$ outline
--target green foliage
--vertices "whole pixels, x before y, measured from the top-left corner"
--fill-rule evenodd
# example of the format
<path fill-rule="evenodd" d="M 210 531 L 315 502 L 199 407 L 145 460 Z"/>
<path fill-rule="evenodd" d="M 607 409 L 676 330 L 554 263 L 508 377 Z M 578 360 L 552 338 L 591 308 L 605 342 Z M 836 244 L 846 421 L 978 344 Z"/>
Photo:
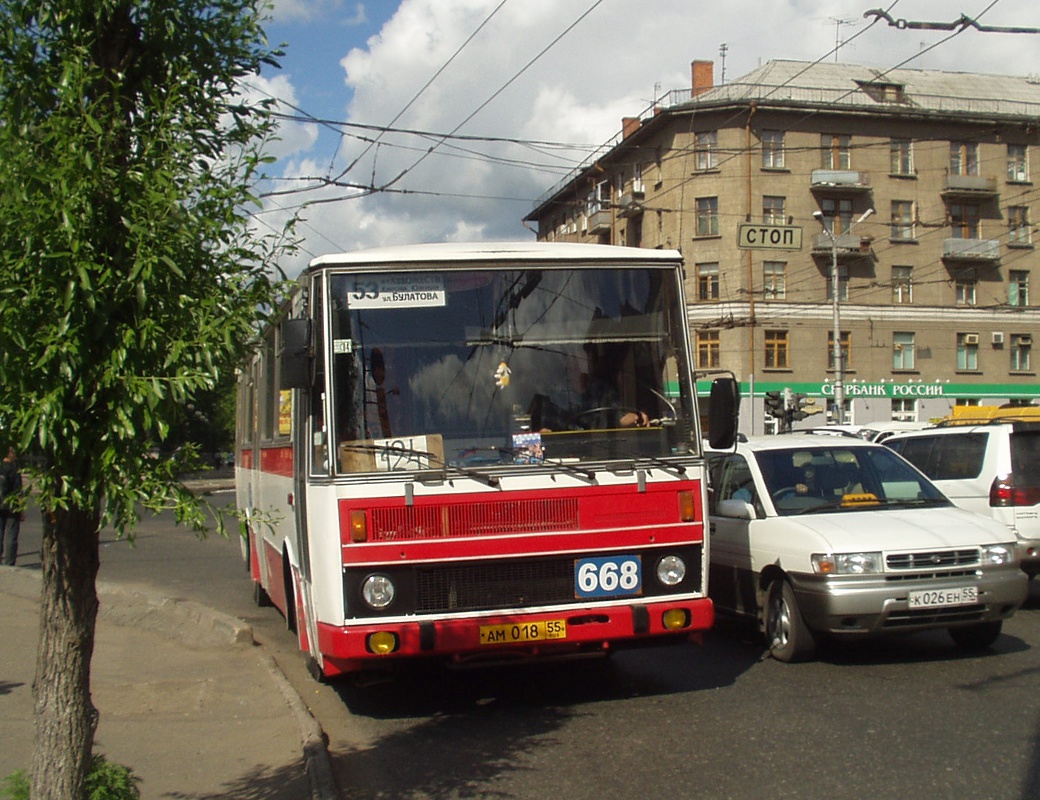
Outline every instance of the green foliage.
<path fill-rule="evenodd" d="M 107 761 L 101 754 L 93 756 L 85 787 L 86 800 L 139 800 L 141 795 L 138 786 L 141 780 L 130 768 Z M 18 770 L 5 778 L 0 795 L 1 800 L 30 800 L 30 784 L 23 770 Z"/>
<path fill-rule="evenodd" d="M 30 796 L 30 784 L 23 770 L 17 770 L 5 778 L 0 789 L 0 800 L 29 800 Z"/>
<path fill-rule="evenodd" d="M 257 203 L 252 189 L 263 177 L 265 144 L 275 133 L 266 104 L 240 93 L 243 82 L 278 55 L 265 42 L 257 0 L 0 0 L 0 186 L 0 340 L 0 415 L 20 450 L 40 455 L 47 466 L 34 479 L 43 509 L 103 509 L 102 523 L 132 532 L 140 508 L 175 508 L 179 520 L 201 529 L 207 519 L 195 500 L 150 453 L 191 408 L 202 408 L 208 394 L 227 384 L 261 322 L 278 306 L 281 287 L 274 264 L 289 245 L 288 232 L 260 237 L 246 212 Z"/>

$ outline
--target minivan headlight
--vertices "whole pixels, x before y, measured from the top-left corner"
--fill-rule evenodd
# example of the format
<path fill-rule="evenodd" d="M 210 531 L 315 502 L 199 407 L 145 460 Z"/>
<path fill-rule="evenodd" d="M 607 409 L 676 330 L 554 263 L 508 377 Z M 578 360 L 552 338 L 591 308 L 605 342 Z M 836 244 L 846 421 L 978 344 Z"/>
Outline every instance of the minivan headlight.
<path fill-rule="evenodd" d="M 830 554 L 813 554 L 811 558 L 814 570 L 819 574 L 857 575 L 882 573 L 882 554 L 878 552 L 858 552 L 856 553 Z"/>
<path fill-rule="evenodd" d="M 982 546 L 982 565 L 1002 565 L 1011 564 L 1015 562 L 1017 558 L 1016 550 L 1013 544 L 999 544 L 995 545 Z"/>

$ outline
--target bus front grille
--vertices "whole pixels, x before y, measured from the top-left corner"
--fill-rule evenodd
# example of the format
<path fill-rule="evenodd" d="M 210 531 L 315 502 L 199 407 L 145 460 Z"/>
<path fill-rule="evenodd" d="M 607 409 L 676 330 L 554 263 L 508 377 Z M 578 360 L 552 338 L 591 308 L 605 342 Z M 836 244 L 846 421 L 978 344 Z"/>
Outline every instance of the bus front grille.
<path fill-rule="evenodd" d="M 578 506 L 575 498 L 534 498 L 490 503 L 469 503 L 379 508 L 372 509 L 371 541 L 377 541 L 517 534 L 537 532 L 571 530 L 578 529 Z"/>
<path fill-rule="evenodd" d="M 518 608 L 575 601 L 574 576 L 574 558 L 504 562 L 488 564 L 454 565 L 422 570 L 416 575 L 417 582 L 416 613 L 423 614 L 459 611 L 473 611 L 503 608 Z"/>

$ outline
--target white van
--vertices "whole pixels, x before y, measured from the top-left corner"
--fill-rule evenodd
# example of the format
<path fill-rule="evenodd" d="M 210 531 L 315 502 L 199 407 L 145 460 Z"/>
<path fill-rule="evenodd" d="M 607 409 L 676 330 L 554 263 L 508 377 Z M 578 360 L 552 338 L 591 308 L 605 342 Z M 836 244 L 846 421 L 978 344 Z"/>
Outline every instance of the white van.
<path fill-rule="evenodd" d="M 868 441 L 881 442 L 890 437 L 901 432 L 921 430 L 930 426 L 930 422 L 921 422 L 890 420 L 863 424 L 859 431 L 859 435 Z"/>
<path fill-rule="evenodd" d="M 1017 541 L 1022 568 L 1031 578 L 1040 573 L 1040 422 L 1035 413 L 1020 419 L 1015 419 L 1014 408 L 1001 414 L 974 424 L 967 414 L 959 415 L 954 424 L 894 435 L 883 442 L 926 474 L 940 490 L 959 506 L 991 517 L 1007 526 Z"/>
<path fill-rule="evenodd" d="M 886 447 L 857 438 L 792 434 L 751 438 L 727 451 L 708 452 L 711 475 L 709 592 L 718 611 L 757 619 L 772 656 L 784 662 L 811 658 L 818 636 L 862 636 L 946 628 L 957 645 L 975 650 L 991 646 L 1000 635 L 1003 620 L 1011 617 L 1027 596 L 1028 579 L 1019 567 L 1014 538 L 1005 526 L 954 506 L 927 478 Z"/>

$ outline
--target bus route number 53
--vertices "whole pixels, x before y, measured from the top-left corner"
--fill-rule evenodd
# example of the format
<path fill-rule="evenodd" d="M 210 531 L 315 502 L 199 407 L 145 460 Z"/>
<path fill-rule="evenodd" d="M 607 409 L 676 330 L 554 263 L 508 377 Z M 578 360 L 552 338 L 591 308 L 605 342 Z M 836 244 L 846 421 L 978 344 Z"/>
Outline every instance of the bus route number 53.
<path fill-rule="evenodd" d="M 579 598 L 637 595 L 641 594 L 641 558 L 636 555 L 612 555 L 614 556 L 583 558 L 575 561 L 575 594 Z"/>

